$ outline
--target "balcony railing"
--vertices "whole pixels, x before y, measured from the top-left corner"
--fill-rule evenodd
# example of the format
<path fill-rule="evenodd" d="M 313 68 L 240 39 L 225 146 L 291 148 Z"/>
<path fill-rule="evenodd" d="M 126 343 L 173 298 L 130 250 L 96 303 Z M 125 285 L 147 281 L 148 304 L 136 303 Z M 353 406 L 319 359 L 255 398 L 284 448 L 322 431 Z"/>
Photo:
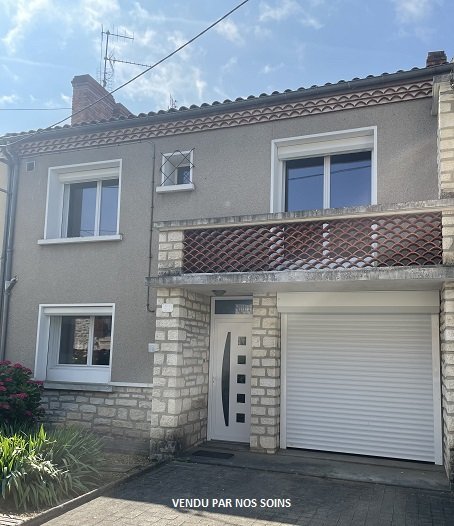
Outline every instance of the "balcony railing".
<path fill-rule="evenodd" d="M 433 266 L 442 264 L 441 212 L 414 212 L 400 214 L 314 220 L 309 221 L 273 223 L 227 227 L 204 227 L 184 231 L 183 260 L 183 274 L 214 273 L 337 269 L 361 269 L 371 267 Z"/>

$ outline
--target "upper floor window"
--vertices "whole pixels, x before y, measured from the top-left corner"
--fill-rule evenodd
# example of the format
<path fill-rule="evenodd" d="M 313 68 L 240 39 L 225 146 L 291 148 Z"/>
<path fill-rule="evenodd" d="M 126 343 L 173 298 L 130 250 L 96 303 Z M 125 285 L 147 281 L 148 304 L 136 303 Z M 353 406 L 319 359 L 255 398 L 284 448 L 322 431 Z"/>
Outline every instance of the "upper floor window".
<path fill-rule="evenodd" d="M 121 180 L 121 160 L 55 167 L 49 169 L 45 231 L 44 240 L 39 240 L 41 244 L 51 243 L 121 239 L 119 232 L 119 211 Z"/>
<path fill-rule="evenodd" d="M 295 211 L 367 205 L 376 203 L 376 128 L 372 127 L 285 139 L 274 140 L 272 154 L 271 212 Z"/>
<path fill-rule="evenodd" d="M 305 158 L 286 161 L 285 170 L 285 211 L 292 211 L 367 205 L 371 203 L 371 151 L 370 151 Z"/>
<path fill-rule="evenodd" d="M 118 197 L 119 183 L 119 179 L 108 179 L 95 181 L 67 184 L 65 185 L 64 194 L 64 203 L 62 237 L 79 237 L 113 235 L 117 233 Z"/>
<path fill-rule="evenodd" d="M 182 151 L 178 150 L 174 152 L 162 154 L 162 159 L 160 171 L 161 173 L 161 184 L 157 188 L 157 192 L 182 191 L 194 189 L 193 180 L 193 150 L 187 151 Z"/>

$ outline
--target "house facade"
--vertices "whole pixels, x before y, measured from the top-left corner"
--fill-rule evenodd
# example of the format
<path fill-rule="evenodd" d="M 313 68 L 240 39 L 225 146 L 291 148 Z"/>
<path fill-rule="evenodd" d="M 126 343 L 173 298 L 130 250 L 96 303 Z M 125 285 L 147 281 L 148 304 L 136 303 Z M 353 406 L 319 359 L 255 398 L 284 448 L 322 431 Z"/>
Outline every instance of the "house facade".
<path fill-rule="evenodd" d="M 18 280 L 7 296 L 6 358 L 32 367 L 36 379 L 45 381 L 45 407 L 51 421 L 85 425 L 118 447 L 151 448 L 153 455 L 174 452 L 211 439 L 248 443 L 252 449 L 271 453 L 290 447 L 443 463 L 451 478 L 454 435 L 454 95 L 451 63 L 431 53 L 427 67 L 318 87 L 135 116 L 109 98 L 93 119 L 78 110 L 106 92 L 87 76 L 74 78 L 73 126 L 5 138 L 17 172 L 17 193 L 11 273 Z"/>

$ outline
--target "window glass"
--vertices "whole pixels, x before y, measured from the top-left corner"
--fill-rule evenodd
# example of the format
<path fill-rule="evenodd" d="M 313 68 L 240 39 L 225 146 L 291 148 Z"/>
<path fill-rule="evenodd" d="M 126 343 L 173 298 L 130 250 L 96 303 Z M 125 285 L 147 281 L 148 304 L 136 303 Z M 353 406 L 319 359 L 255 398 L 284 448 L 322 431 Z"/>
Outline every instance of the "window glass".
<path fill-rule="evenodd" d="M 340 207 L 366 205 L 371 203 L 371 152 L 361 152 L 357 153 L 330 156 L 330 207 L 335 208 Z"/>
<path fill-rule="evenodd" d="M 252 314 L 252 299 L 246 299 L 232 300 L 226 299 L 224 300 L 215 300 L 215 314 Z"/>
<path fill-rule="evenodd" d="M 188 166 L 179 166 L 177 169 L 177 179 L 176 184 L 187 184 L 191 183 L 190 172 L 190 167 Z"/>
<path fill-rule="evenodd" d="M 323 208 L 324 157 L 315 158 L 291 160 L 286 162 L 286 211 L 292 211 L 316 209 Z"/>
<path fill-rule="evenodd" d="M 58 364 L 68 364 L 87 365 L 88 350 L 90 333 L 90 317 L 61 316 L 61 321 L 60 343 Z"/>
<path fill-rule="evenodd" d="M 110 316 L 96 316 L 94 319 L 93 352 L 92 359 L 92 365 L 109 365 L 110 361 L 111 335 L 111 322 L 112 320 Z"/>
<path fill-rule="evenodd" d="M 70 185 L 69 199 L 68 218 L 67 237 L 80 237 L 93 236 L 95 233 L 96 195 L 97 191 L 97 182 L 85 182 L 83 183 L 75 183 Z"/>
<path fill-rule="evenodd" d="M 99 235 L 113 235 L 117 233 L 117 220 L 118 196 L 119 182 L 117 178 L 112 180 L 103 180 L 101 186 L 101 201 L 100 220 Z"/>

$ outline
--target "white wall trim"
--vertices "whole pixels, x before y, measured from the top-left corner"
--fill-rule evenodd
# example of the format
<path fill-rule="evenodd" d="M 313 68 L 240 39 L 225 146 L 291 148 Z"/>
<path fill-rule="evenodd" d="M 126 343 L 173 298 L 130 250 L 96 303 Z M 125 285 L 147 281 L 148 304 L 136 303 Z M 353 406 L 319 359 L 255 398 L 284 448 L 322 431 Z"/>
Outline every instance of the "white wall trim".
<path fill-rule="evenodd" d="M 156 188 L 156 192 L 159 193 L 165 193 L 180 192 L 191 191 L 195 189 L 195 187 L 193 183 L 188 183 L 186 184 L 181 184 L 162 186 L 157 186 Z"/>
<path fill-rule="evenodd" d="M 67 239 L 62 233 L 62 227 L 65 221 L 64 214 L 65 209 L 64 202 L 64 194 L 65 184 L 75 183 L 89 181 L 100 181 L 108 179 L 118 179 L 117 227 L 117 235 L 119 234 L 120 218 L 120 211 L 122 183 L 122 159 L 109 160 L 49 167 L 48 172 L 45 218 L 44 227 L 44 240 Z"/>
<path fill-rule="evenodd" d="M 102 375 L 105 379 L 102 383 L 109 383 L 111 374 L 112 363 L 114 358 L 115 305 L 115 303 L 85 303 L 81 304 L 39 304 L 35 359 L 35 366 L 34 377 L 38 380 L 44 381 L 48 379 L 49 356 L 52 351 L 49 347 L 50 336 L 50 326 L 51 316 L 76 315 L 88 315 L 92 316 L 101 315 L 107 315 L 112 317 L 111 334 L 111 350 L 109 366 L 83 366 L 73 365 L 71 366 L 59 364 L 52 366 L 52 370 L 59 371 L 63 374 L 61 379 L 53 378 L 49 378 L 50 381 L 55 381 L 59 382 L 63 381 L 78 382 L 78 378 L 69 378 L 69 372 L 73 374 L 77 371 L 81 372 L 82 380 L 87 383 L 101 383 L 95 378 L 97 374 L 87 374 L 93 371 L 105 371 Z"/>
<path fill-rule="evenodd" d="M 69 244 L 86 243 L 97 242 L 120 241 L 124 238 L 121 233 L 116 235 L 109 235 L 97 236 L 81 237 L 63 238 L 41 239 L 37 241 L 37 245 L 46 245 Z"/>
<path fill-rule="evenodd" d="M 277 307 L 279 312 L 291 313 L 296 312 L 321 313 L 337 312 L 341 309 L 344 313 L 361 313 L 366 309 L 370 312 L 396 313 L 400 312 L 419 313 L 439 313 L 439 291 L 372 291 L 350 292 L 309 292 L 277 293 Z"/>
<path fill-rule="evenodd" d="M 282 314 L 281 317 L 281 391 L 280 396 L 281 400 L 280 417 L 280 449 L 286 449 L 286 419 L 287 397 L 287 326 L 287 314 Z"/>
<path fill-rule="evenodd" d="M 274 213 L 283 212 L 285 208 L 285 161 L 306 157 L 323 156 L 338 153 L 346 153 L 369 150 L 372 152 L 371 161 L 371 204 L 377 204 L 377 126 L 372 126 L 345 130 L 286 138 L 271 140 L 271 179 L 270 212 Z M 329 191 L 325 187 L 324 192 Z"/>
<path fill-rule="evenodd" d="M 443 447 L 442 424 L 442 412 L 441 389 L 440 349 L 439 336 L 440 338 L 439 327 L 439 315 L 434 314 L 431 316 L 432 324 L 432 359 L 433 381 L 433 396 L 434 418 L 434 462 L 438 465 L 443 465 Z"/>

